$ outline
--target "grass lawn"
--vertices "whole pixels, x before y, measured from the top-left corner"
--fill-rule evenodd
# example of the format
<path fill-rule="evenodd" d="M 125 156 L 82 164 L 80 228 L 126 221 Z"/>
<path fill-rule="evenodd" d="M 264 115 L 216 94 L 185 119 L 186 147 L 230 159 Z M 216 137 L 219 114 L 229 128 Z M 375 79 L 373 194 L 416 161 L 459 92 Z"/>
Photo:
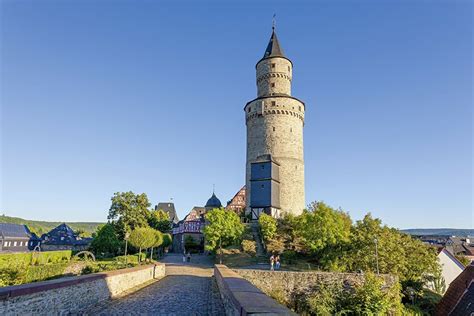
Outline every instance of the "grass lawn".
<path fill-rule="evenodd" d="M 238 247 L 234 247 L 223 248 L 223 256 L 222 263 L 230 267 L 238 267 L 249 266 L 257 264 L 257 258 L 241 251 Z M 215 254 L 215 263 L 219 263 L 219 254 Z"/>

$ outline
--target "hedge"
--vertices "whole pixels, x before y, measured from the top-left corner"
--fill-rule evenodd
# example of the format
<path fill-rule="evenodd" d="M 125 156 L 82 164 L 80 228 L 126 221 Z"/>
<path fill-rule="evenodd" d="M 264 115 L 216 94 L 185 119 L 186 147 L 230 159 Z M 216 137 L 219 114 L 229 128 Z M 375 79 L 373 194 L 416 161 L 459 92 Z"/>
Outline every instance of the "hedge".
<path fill-rule="evenodd" d="M 134 254 L 136 255 L 118 256 L 114 258 L 115 261 L 124 263 L 126 261 L 125 258 L 127 258 L 127 263 L 131 263 L 138 264 L 139 260 L 138 261 L 139 255 L 140 254 Z M 141 255 L 141 261 L 144 261 L 146 257 L 146 255 L 147 254 L 143 253 Z"/>
<path fill-rule="evenodd" d="M 47 280 L 63 276 L 65 270 L 69 263 L 57 263 L 55 264 L 50 264 L 39 266 L 30 266 L 27 271 L 26 275 L 25 282 L 26 283 L 41 281 Z"/>
<path fill-rule="evenodd" d="M 26 265 L 22 267 L 0 267 L 0 286 L 8 286 L 47 280 L 54 278 L 61 277 L 69 263 L 57 263 L 55 264 L 49 264 L 38 266 L 32 266 Z"/>
<path fill-rule="evenodd" d="M 54 251 L 38 252 L 16 253 L 0 254 L 0 268 L 23 267 L 29 265 L 41 265 L 53 263 L 61 263 L 68 262 L 71 258 L 72 254 L 72 250 L 65 250 L 63 251 Z"/>

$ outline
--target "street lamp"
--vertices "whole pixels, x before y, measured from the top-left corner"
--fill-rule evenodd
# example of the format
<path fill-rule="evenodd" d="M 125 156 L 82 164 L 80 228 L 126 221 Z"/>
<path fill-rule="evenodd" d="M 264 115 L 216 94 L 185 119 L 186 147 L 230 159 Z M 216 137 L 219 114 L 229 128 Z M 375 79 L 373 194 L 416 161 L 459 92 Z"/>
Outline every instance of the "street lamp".
<path fill-rule="evenodd" d="M 376 263 L 376 267 L 377 275 L 379 275 L 379 270 L 378 253 L 378 241 L 376 237 L 374 240 L 375 245 L 375 249 Z"/>
<path fill-rule="evenodd" d="M 125 235 L 125 260 L 126 266 L 128 263 L 127 252 L 127 248 L 128 240 L 130 235 L 129 232 L 126 232 Z"/>

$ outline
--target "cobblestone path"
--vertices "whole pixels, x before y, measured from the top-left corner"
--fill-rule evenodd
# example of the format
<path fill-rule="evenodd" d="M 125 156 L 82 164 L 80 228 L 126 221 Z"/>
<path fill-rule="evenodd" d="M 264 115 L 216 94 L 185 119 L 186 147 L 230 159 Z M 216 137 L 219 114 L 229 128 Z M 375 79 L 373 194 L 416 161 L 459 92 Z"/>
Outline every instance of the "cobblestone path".
<path fill-rule="evenodd" d="M 213 278 L 213 270 L 209 261 L 206 257 L 196 256 L 191 259 L 197 263 L 189 263 L 183 264 L 181 256 L 169 255 L 163 260 L 166 264 L 166 277 L 136 292 L 122 298 L 101 303 L 86 311 L 85 314 L 90 315 L 141 315 L 145 314 L 162 315 L 225 315 L 224 309 L 221 300 L 217 287 Z"/>

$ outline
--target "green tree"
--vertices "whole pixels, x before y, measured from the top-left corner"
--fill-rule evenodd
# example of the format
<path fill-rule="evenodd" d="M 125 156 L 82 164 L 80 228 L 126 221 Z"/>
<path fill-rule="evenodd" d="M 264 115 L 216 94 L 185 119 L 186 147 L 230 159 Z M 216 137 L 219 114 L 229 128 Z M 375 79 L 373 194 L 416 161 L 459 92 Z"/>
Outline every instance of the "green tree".
<path fill-rule="evenodd" d="M 466 267 L 470 265 L 471 261 L 470 259 L 463 254 L 460 254 L 455 256 L 458 261 L 459 261 Z"/>
<path fill-rule="evenodd" d="M 427 281 L 427 277 L 431 275 L 435 275 L 440 268 L 438 263 L 435 249 L 408 235 L 401 233 L 396 229 L 383 225 L 380 219 L 375 219 L 368 213 L 364 219 L 356 222 L 351 231 L 351 241 L 344 258 L 348 270 L 353 271 L 376 272 L 378 263 L 379 272 L 397 275 L 405 289 L 408 285 L 421 291 L 423 284 Z M 377 242 L 377 253 L 375 248 Z"/>
<path fill-rule="evenodd" d="M 328 270 L 344 270 L 340 262 L 344 249 L 345 245 L 349 242 L 351 226 L 351 221 L 349 215 L 341 210 L 337 210 L 330 207 L 322 202 L 313 202 L 310 206 L 309 211 L 305 211 L 295 219 L 295 233 L 299 238 L 304 246 L 304 250 L 317 257 L 322 268 Z"/>
<path fill-rule="evenodd" d="M 163 233 L 168 233 L 171 229 L 171 222 L 168 213 L 162 210 L 156 210 L 158 211 L 153 211 L 150 213 L 150 217 L 148 218 L 148 222 L 150 226 L 151 227 L 158 230 Z"/>
<path fill-rule="evenodd" d="M 275 218 L 266 214 L 261 214 L 258 220 L 258 221 L 263 239 L 267 242 L 273 239 L 275 236 L 277 229 L 277 222 Z"/>
<path fill-rule="evenodd" d="M 121 242 L 118 238 L 113 226 L 110 224 L 104 224 L 106 225 L 99 226 L 95 237 L 92 241 L 91 245 L 91 249 L 95 254 L 99 254 L 103 253 L 107 255 L 114 256 L 119 252 L 121 246 Z"/>
<path fill-rule="evenodd" d="M 206 241 L 206 249 L 211 250 L 215 250 L 219 248 L 220 258 L 220 262 L 222 265 L 222 248 L 223 242 L 230 242 L 235 241 L 242 236 L 244 230 L 244 226 L 241 222 L 239 216 L 235 212 L 226 210 L 222 208 L 218 209 L 214 209 L 208 212 L 205 217 L 208 223 L 204 229 L 204 233 Z"/>
<path fill-rule="evenodd" d="M 139 260 L 141 260 L 141 251 L 142 249 L 146 249 L 152 247 L 156 242 L 156 237 L 155 230 L 151 228 L 147 227 L 140 227 L 142 228 L 137 228 L 133 230 L 130 234 L 129 239 L 129 243 L 133 246 L 137 248 L 139 248 Z"/>
<path fill-rule="evenodd" d="M 163 234 L 159 231 L 155 229 L 153 229 L 152 228 L 155 239 L 154 242 L 151 247 L 151 254 L 150 256 L 152 260 L 153 258 L 153 248 L 160 247 L 163 243 L 164 237 L 163 239 Z"/>
<path fill-rule="evenodd" d="M 186 252 L 191 252 L 199 248 L 200 245 L 197 242 L 192 236 L 188 235 L 186 235 L 184 239 L 184 247 Z"/>
<path fill-rule="evenodd" d="M 387 315 L 391 314 L 400 315 L 402 309 L 400 293 L 400 288 L 397 282 L 391 289 L 383 290 L 384 284 L 383 280 L 372 273 L 365 274 L 365 281 L 360 285 L 355 287 L 355 291 L 350 297 L 348 306 L 346 308 L 352 311 L 356 315 Z"/>
<path fill-rule="evenodd" d="M 148 220 L 150 212 L 148 208 L 151 205 L 145 193 L 139 194 L 135 194 L 130 191 L 128 192 L 117 192 L 111 199 L 112 203 L 109 211 L 108 218 L 114 227 L 120 239 L 123 239 L 126 233 L 142 227 L 148 227 Z"/>
<path fill-rule="evenodd" d="M 162 246 L 166 248 L 166 247 L 170 247 L 172 243 L 172 238 L 171 234 L 167 233 L 166 233 L 164 234 L 163 235 L 163 244 Z"/>

